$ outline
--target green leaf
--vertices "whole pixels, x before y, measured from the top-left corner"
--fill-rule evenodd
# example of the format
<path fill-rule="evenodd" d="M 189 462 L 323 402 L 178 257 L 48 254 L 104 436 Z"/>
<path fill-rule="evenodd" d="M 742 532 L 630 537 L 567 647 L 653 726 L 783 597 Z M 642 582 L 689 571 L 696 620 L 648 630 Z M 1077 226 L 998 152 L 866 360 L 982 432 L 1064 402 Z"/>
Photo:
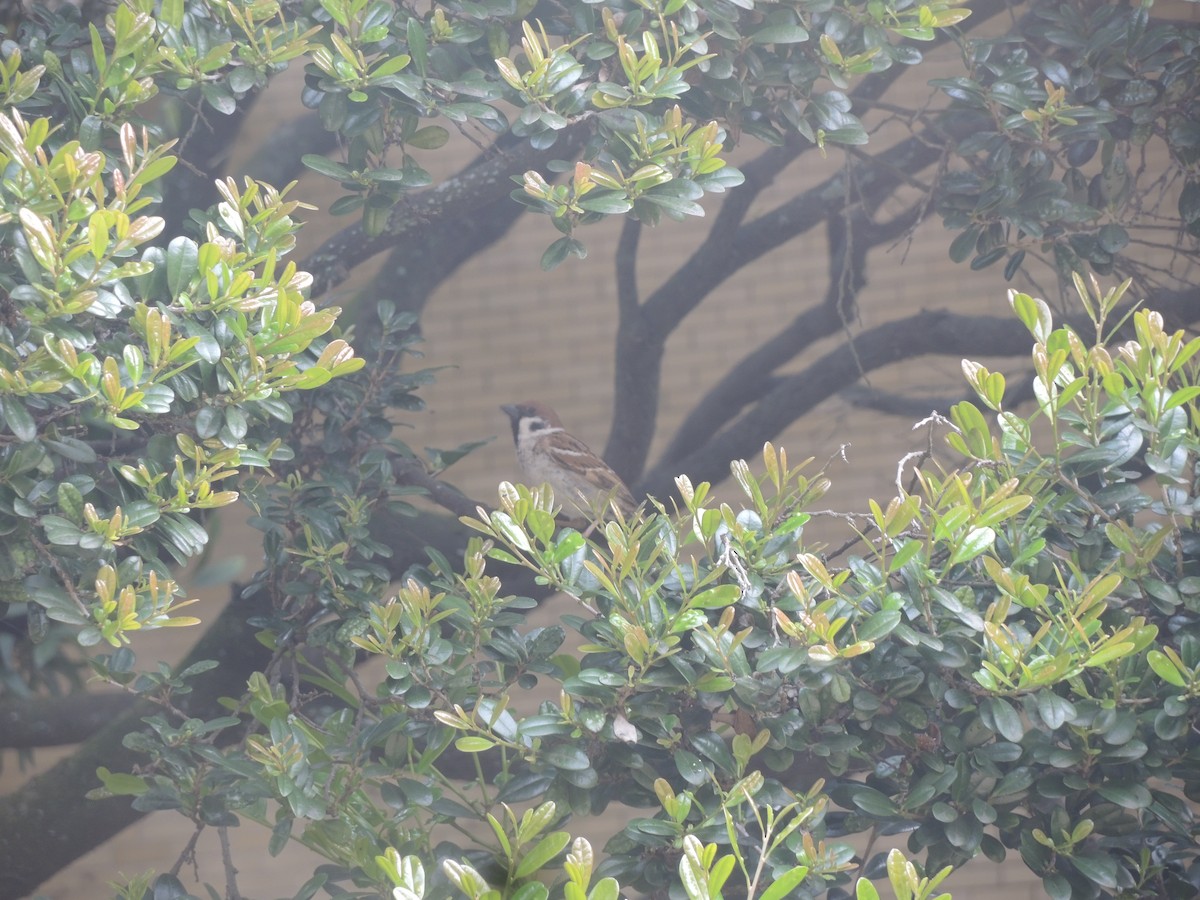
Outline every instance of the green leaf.
<path fill-rule="evenodd" d="M 103 767 L 99 767 L 96 774 L 108 792 L 114 795 L 133 796 L 139 796 L 149 790 L 149 784 L 141 777 L 124 773 L 114 773 Z"/>
<path fill-rule="evenodd" d="M 700 858 L 700 854 L 696 852 L 687 852 L 690 848 L 685 843 L 685 852 L 680 859 L 678 869 L 680 878 L 689 900 L 712 900 L 707 881 L 707 873 Z M 688 837 L 699 847 L 699 840 L 689 835 Z"/>
<path fill-rule="evenodd" d="M 951 243 L 949 249 L 949 255 L 951 260 L 956 263 L 962 263 L 974 253 L 979 235 L 979 227 L 973 225 L 965 229 L 957 235 Z"/>
<path fill-rule="evenodd" d="M 268 847 L 268 854 L 273 857 L 278 856 L 289 843 L 293 824 L 295 820 L 283 814 L 273 827 Z"/>
<path fill-rule="evenodd" d="M 542 756 L 543 760 L 556 768 L 568 771 L 584 771 L 591 768 L 590 759 L 582 748 L 566 744 L 558 744 L 545 751 Z"/>
<path fill-rule="evenodd" d="M 656 192 L 647 192 L 641 196 L 642 201 L 650 202 L 679 217 L 688 216 L 702 217 L 704 213 L 703 207 L 693 201 L 673 194 Z"/>
<path fill-rule="evenodd" d="M 753 42 L 757 44 L 780 44 L 801 43 L 807 41 L 809 37 L 809 32 L 799 25 L 781 24 L 777 25 L 768 25 L 755 31 L 751 36 Z"/>
<path fill-rule="evenodd" d="M 989 527 L 979 527 L 971 530 L 956 546 L 950 560 L 950 565 L 955 565 L 970 561 L 990 549 L 995 540 L 995 531 Z"/>
<path fill-rule="evenodd" d="M 476 735 L 470 735 L 461 737 L 455 741 L 456 748 L 462 752 L 467 753 L 476 753 L 489 750 L 496 746 L 494 741 L 484 737 Z"/>
<path fill-rule="evenodd" d="M 1187 683 L 1183 675 L 1169 658 L 1159 650 L 1150 650 L 1147 654 L 1147 661 L 1154 672 L 1165 681 L 1174 686 L 1182 688 L 1186 687 Z"/>
<path fill-rule="evenodd" d="M 541 257 L 540 266 L 545 271 L 550 271 L 559 265 L 572 255 L 582 259 L 586 258 L 587 251 L 583 244 L 571 237 L 562 237 L 551 243 Z"/>
<path fill-rule="evenodd" d="M 697 786 L 705 783 L 709 775 L 706 767 L 699 757 L 687 750 L 677 749 L 674 754 L 674 760 L 676 768 L 682 777 L 689 783 Z"/>
<path fill-rule="evenodd" d="M 891 799 L 876 789 L 864 786 L 855 786 L 851 798 L 855 806 L 867 813 L 874 816 L 885 817 L 897 816 L 899 809 Z"/>
<path fill-rule="evenodd" d="M 861 626 L 856 630 L 855 639 L 865 641 L 877 641 L 891 633 L 901 621 L 902 613 L 898 610 L 881 610 L 873 615 Z"/>
<path fill-rule="evenodd" d="M 633 206 L 624 193 L 620 191 L 594 191 L 589 193 L 577 203 L 583 210 L 609 215 L 616 215 L 628 212 Z"/>
<path fill-rule="evenodd" d="M 1100 228 L 1097 234 L 1097 240 L 1101 248 L 1108 254 L 1115 254 L 1125 247 L 1129 242 L 1129 236 L 1126 230 L 1121 225 L 1110 223 Z"/>
<path fill-rule="evenodd" d="M 427 52 L 428 40 L 422 23 L 418 17 L 414 16 L 408 20 L 406 27 L 406 37 L 409 54 L 419 74 L 424 78 L 427 73 Z"/>
<path fill-rule="evenodd" d="M 311 170 L 335 179 L 344 180 L 351 178 L 353 173 L 350 169 L 343 165 L 318 154 L 304 154 L 301 159 L 302 163 Z"/>
<path fill-rule="evenodd" d="M 222 84 L 207 84 L 201 84 L 201 94 L 209 105 L 215 110 L 224 115 L 231 115 L 236 111 L 237 105 L 236 101 L 226 86 Z"/>
<path fill-rule="evenodd" d="M 33 441 L 37 435 L 37 428 L 35 420 L 18 397 L 0 393 L 0 417 L 14 436 L 20 441 L 26 443 Z"/>
<path fill-rule="evenodd" d="M 996 730 L 1008 740 L 1017 743 L 1023 738 L 1025 731 L 1024 724 L 1019 714 L 1008 701 L 1001 698 L 991 698 L 988 703 Z"/>
<path fill-rule="evenodd" d="M 759 896 L 759 900 L 785 900 L 791 893 L 806 877 L 808 870 L 807 866 L 797 865 L 780 876 Z"/>
<path fill-rule="evenodd" d="M 551 833 L 539 841 L 522 859 L 515 872 L 517 878 L 527 877 L 538 871 L 565 849 L 571 840 L 570 833 L 563 831 Z"/>
<path fill-rule="evenodd" d="M 179 236 L 171 240 L 167 250 L 167 285 L 172 295 L 177 296 L 186 290 L 198 271 L 199 248 L 195 242 L 183 236 Z"/>
<path fill-rule="evenodd" d="M 335 21 L 345 29 L 350 29 L 349 21 L 344 4 L 341 0 L 321 0 L 321 5 L 325 10 Z"/>
<path fill-rule="evenodd" d="M 717 609 L 726 607 L 738 600 L 742 594 L 739 586 L 735 584 L 726 584 L 709 589 L 687 601 L 689 606 L 702 609 Z"/>
<path fill-rule="evenodd" d="M 187 900 L 194 896 L 186 888 L 177 876 L 167 873 L 162 873 L 155 878 L 149 900 Z"/>
<path fill-rule="evenodd" d="M 41 517 L 41 524 L 48 540 L 53 544 L 64 546 L 77 546 L 84 534 L 75 524 L 58 516 L 49 515 Z"/>
<path fill-rule="evenodd" d="M 1114 890 L 1118 887 L 1117 874 L 1117 862 L 1112 856 L 1096 853 L 1077 853 L 1069 857 L 1070 861 L 1078 871 L 1095 884 L 1102 888 Z"/>
<path fill-rule="evenodd" d="M 719 735 L 713 732 L 707 732 L 691 736 L 692 748 L 698 753 L 711 761 L 724 771 L 731 774 L 737 770 L 737 765 L 726 741 Z"/>
<path fill-rule="evenodd" d="M 1149 790 L 1141 784 L 1127 784 L 1107 783 L 1098 787 L 1097 792 L 1107 800 L 1127 809 L 1145 809 L 1150 807 L 1153 799 Z"/>
<path fill-rule="evenodd" d="M 382 62 L 371 70 L 370 76 L 373 81 L 377 81 L 395 75 L 407 67 L 411 59 L 409 55 L 405 54 L 401 54 L 390 58 Z"/>
<path fill-rule="evenodd" d="M 1026 250 L 1022 249 L 1015 253 L 1010 257 L 1003 270 L 1003 276 L 1006 281 L 1011 281 L 1021 268 L 1025 259 L 1027 254 Z"/>
<path fill-rule="evenodd" d="M 421 149 L 437 149 L 446 144 L 449 138 L 449 132 L 441 126 L 428 126 L 418 130 L 410 136 L 406 142 L 409 146 Z"/>
<path fill-rule="evenodd" d="M 98 457 L 93 447 L 77 439 L 64 436 L 58 440 L 43 438 L 42 443 L 53 452 L 71 461 L 88 464 L 96 462 Z"/>
<path fill-rule="evenodd" d="M 508 514 L 501 511 L 491 513 L 491 522 L 497 533 L 507 541 L 513 547 L 526 552 L 530 552 L 532 548 L 526 533 Z"/>

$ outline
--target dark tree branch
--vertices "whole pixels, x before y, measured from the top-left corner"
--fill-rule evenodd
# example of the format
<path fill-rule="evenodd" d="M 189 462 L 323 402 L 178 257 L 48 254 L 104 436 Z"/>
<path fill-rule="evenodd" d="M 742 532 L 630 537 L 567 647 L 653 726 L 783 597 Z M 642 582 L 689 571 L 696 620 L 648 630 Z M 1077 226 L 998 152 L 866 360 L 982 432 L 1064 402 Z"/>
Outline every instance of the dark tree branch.
<path fill-rule="evenodd" d="M 652 333 L 666 335 L 711 292 L 740 269 L 790 240 L 824 222 L 829 216 L 839 214 L 845 206 L 850 187 L 844 173 L 839 173 L 750 222 L 740 226 L 730 238 L 708 247 L 708 241 L 645 302 L 644 308 Z M 947 141 L 960 139 L 978 129 L 980 118 L 974 115 L 960 114 L 946 117 L 937 132 L 931 129 L 921 135 L 903 140 L 872 157 L 873 165 L 856 168 L 854 188 L 858 203 L 868 208 L 876 208 L 906 181 L 905 174 L 921 170 L 939 159 Z"/>
<path fill-rule="evenodd" d="M 630 484 L 641 476 L 656 428 L 657 406 L 665 342 L 672 329 L 652 325 L 648 312 L 662 302 L 662 287 L 655 291 L 644 306 L 639 306 L 637 293 L 622 292 L 622 281 L 618 276 L 618 293 L 620 319 L 616 347 L 614 415 L 604 458 Z M 744 168 L 745 182 L 725 199 L 703 244 L 692 257 L 721 253 L 741 224 L 754 200 L 795 157 L 802 149 L 797 141 L 783 147 L 771 147 Z M 694 299 L 697 304 L 707 294 L 702 294 Z M 628 232 L 622 231 L 622 248 Z M 622 264 L 618 247 L 618 267 Z"/>
<path fill-rule="evenodd" d="M 466 217 L 445 219 L 413 232 L 394 247 L 370 284 L 359 293 L 360 302 L 354 305 L 354 320 L 359 323 L 372 320 L 373 300 L 382 297 L 392 299 L 399 309 L 420 315 L 435 290 L 466 262 L 503 237 L 526 210 L 505 193 L 502 197 L 482 206 Z M 481 155 L 462 171 L 468 171 L 487 162 L 488 155 Z M 496 146 L 502 149 L 515 142 L 501 136 Z"/>
<path fill-rule="evenodd" d="M 452 486 L 428 473 L 420 459 L 397 460 L 393 464 L 398 480 L 404 483 L 422 488 L 433 502 L 457 516 L 476 516 L 478 507 L 489 508 L 490 504 L 484 504 L 467 497 Z"/>
<path fill-rule="evenodd" d="M 306 170 L 301 160 L 304 154 L 326 154 L 337 146 L 336 134 L 325 129 L 317 113 L 311 111 L 275 128 L 245 163 L 240 174 L 280 187 L 301 176 Z"/>
<path fill-rule="evenodd" d="M 957 356 L 1018 356 L 1028 354 L 1032 339 L 1022 324 L 1011 316 L 972 316 L 943 311 L 923 311 L 912 316 L 872 328 L 854 338 L 855 354 L 840 346 L 812 363 L 804 371 L 778 379 L 770 391 L 752 408 L 683 459 L 661 461 L 645 478 L 638 489 L 657 497 L 672 495 L 675 474 L 685 473 L 695 482 L 723 480 L 731 460 L 751 458 L 761 450 L 762 443 L 775 437 L 820 402 L 856 382 L 861 375 L 892 363 L 931 354 Z M 1164 291 L 1147 299 L 1148 306 L 1162 313 L 1175 329 L 1200 322 L 1200 287 L 1184 290 Z M 1086 317 L 1078 316 L 1065 320 L 1078 332 L 1089 335 L 1094 327 Z M 1110 318 L 1117 322 L 1123 313 L 1121 309 Z"/>
<path fill-rule="evenodd" d="M 856 408 L 873 410 L 888 415 L 898 416 L 913 420 L 929 415 L 932 410 L 948 417 L 951 408 L 959 402 L 976 400 L 976 394 L 967 387 L 958 396 L 916 396 L 901 394 L 860 384 L 852 386 L 842 393 L 842 398 Z M 1005 395 L 1005 407 L 1013 409 L 1034 398 L 1033 383 L 1035 372 L 1031 367 L 1024 366 L 1018 376 L 1009 375 Z"/>
<path fill-rule="evenodd" d="M 867 252 L 891 241 L 908 230 L 921 214 L 922 206 L 918 205 L 884 223 L 868 222 L 864 213 L 853 216 L 849 241 L 843 215 L 827 218 L 829 236 L 830 282 L 823 302 L 798 314 L 791 323 L 743 357 L 692 409 L 663 453 L 659 465 L 664 466 L 684 458 L 750 404 L 770 390 L 774 380 L 772 373 L 819 341 L 847 328 L 859 293 L 866 284 Z"/>
<path fill-rule="evenodd" d="M 27 698 L 8 697 L 0 705 L 0 748 L 15 749 L 27 749 L 74 744 L 85 740 L 131 707 L 135 701 L 133 695 L 118 693 L 91 693 L 82 691 L 58 697 L 40 695 Z"/>
<path fill-rule="evenodd" d="M 632 318 L 639 309 L 640 301 L 637 274 L 638 250 L 642 227 L 640 221 L 628 216 L 623 223 L 615 258 L 616 282 L 618 309 L 622 323 L 627 317 Z"/>
<path fill-rule="evenodd" d="M 615 350 L 613 422 L 603 456 L 627 483 L 635 480 L 647 455 L 657 416 L 662 358 L 661 349 L 647 332 L 641 311 L 637 272 L 638 250 L 642 227 L 638 220 L 628 216 L 623 223 L 615 258 L 618 325 Z"/>
<path fill-rule="evenodd" d="M 778 208 L 775 216 L 764 216 L 755 221 L 759 227 L 749 231 L 738 227 L 736 242 L 722 240 L 723 235 L 710 233 L 709 239 L 644 303 L 654 332 L 665 335 L 675 328 L 718 284 L 750 262 L 814 225 L 801 210 L 820 206 L 826 213 L 843 205 L 847 195 L 845 182 L 840 176 Z M 733 191 L 721 208 L 747 193 L 746 206 L 785 167 L 814 146 L 795 137 L 795 143 L 770 149 L 745 169 L 747 183 Z M 860 111 L 878 101 L 908 70 L 906 66 L 895 65 L 865 78 L 849 93 L 855 109 Z M 885 151 L 873 158 L 885 166 L 892 165 L 897 176 L 917 170 L 910 167 L 919 138 L 903 142 L 905 149 L 897 152 Z M 972 14 L 960 27 L 962 31 L 969 31 L 1010 8 L 1006 0 L 984 0 L 972 5 Z M 800 227 L 779 236 L 757 253 L 753 252 L 756 242 L 769 238 L 770 229 L 777 224 L 785 224 L 798 213 Z M 922 53 L 957 38 L 948 32 L 939 31 L 933 41 L 921 44 Z M 933 153 L 920 154 L 923 168 L 940 155 L 944 141 L 935 139 Z M 905 181 L 906 176 L 889 181 L 888 194 Z M 739 225 L 745 214 L 744 210 L 736 218 Z M 833 203 L 826 205 L 818 203 L 822 198 Z M 712 231 L 718 232 L 719 218 Z M 762 181 L 755 189 L 752 182 Z M 704 274 L 688 274 L 702 270 Z"/>
<path fill-rule="evenodd" d="M 976 394 L 968 390 L 955 397 L 943 396 L 901 394 L 875 388 L 862 384 L 852 386 L 842 393 L 841 397 L 849 404 L 857 409 L 871 410 L 887 415 L 901 417 L 910 420 L 918 420 L 935 412 L 943 416 L 947 415 L 950 408 L 959 402 L 973 400 Z"/>
<path fill-rule="evenodd" d="M 714 290 L 737 271 L 782 244 L 846 210 L 851 186 L 844 172 L 749 223 L 742 224 L 754 199 L 784 168 L 810 147 L 796 138 L 785 146 L 770 148 L 745 168 L 746 182 L 726 198 L 703 244 L 642 305 L 635 325 L 619 333 L 617 345 L 616 390 L 613 425 L 604 458 L 628 481 L 636 481 L 642 474 L 656 422 L 639 398 L 639 392 L 658 392 L 663 352 L 668 335 Z M 875 209 L 915 172 L 941 159 L 947 140 L 970 134 L 977 127 L 978 118 L 956 115 L 945 127 L 954 133 L 930 130 L 878 153 L 879 171 L 866 167 L 853 183 L 855 203 L 866 209 Z M 894 68 L 864 80 L 853 94 L 857 102 L 868 102 L 881 96 L 899 75 Z M 976 24 L 1004 7 L 999 3 L 986 5 L 987 12 Z"/>
<path fill-rule="evenodd" d="M 660 465 L 684 458 L 768 389 L 767 383 L 775 369 L 802 352 L 814 343 L 844 329 L 858 293 L 866 282 L 865 272 L 868 243 L 864 238 L 854 242 L 848 241 L 845 221 L 839 214 L 826 219 L 829 242 L 830 282 L 822 302 L 796 316 L 790 324 L 743 358 L 695 405 L 664 452 Z"/>
<path fill-rule="evenodd" d="M 644 487 L 650 493 L 663 497 L 671 493 L 674 475 L 685 472 L 694 482 L 723 480 L 730 460 L 750 457 L 761 450 L 761 446 L 822 401 L 857 381 L 861 375 L 900 360 L 931 354 L 969 355 L 973 354 L 1012 355 L 1029 352 L 1029 334 L 1016 319 L 994 316 L 968 316 L 945 311 L 924 311 L 913 316 L 867 330 L 854 338 L 855 354 L 842 345 L 821 357 L 801 372 L 783 378 L 749 410 L 684 459 L 661 463 L 648 475 Z"/>
<path fill-rule="evenodd" d="M 239 104 L 231 115 L 223 115 L 211 109 L 196 96 L 194 100 L 198 107 L 186 106 L 185 120 L 187 131 L 176 148 L 182 163 L 171 172 L 167 180 L 161 214 L 166 221 L 163 235 L 176 235 L 188 233 L 191 209 L 206 209 L 218 201 L 218 195 L 213 182 L 221 175 L 228 160 L 228 153 L 252 108 L 251 104 Z"/>
<path fill-rule="evenodd" d="M 331 237 L 301 263 L 300 268 L 313 273 L 314 281 L 310 296 L 318 298 L 344 279 L 354 267 L 401 242 L 406 242 L 430 228 L 456 225 L 473 215 L 482 207 L 507 198 L 513 187 L 510 176 L 532 169 L 540 168 L 553 159 L 574 157 L 591 131 L 587 122 L 565 128 L 553 146 L 543 149 L 532 148 L 526 143 L 494 152 L 483 163 L 474 163 L 455 176 L 428 190 L 416 193 L 400 201 L 392 210 L 387 227 L 381 235 L 367 236 L 360 223 L 349 226 Z"/>

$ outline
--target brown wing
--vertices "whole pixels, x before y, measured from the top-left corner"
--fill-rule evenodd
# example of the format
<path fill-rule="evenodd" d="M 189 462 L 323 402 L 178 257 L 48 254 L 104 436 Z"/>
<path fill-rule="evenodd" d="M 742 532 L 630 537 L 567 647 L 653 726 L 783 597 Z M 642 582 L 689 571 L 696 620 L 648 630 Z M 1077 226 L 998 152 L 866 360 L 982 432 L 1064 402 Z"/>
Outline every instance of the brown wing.
<path fill-rule="evenodd" d="M 550 449 L 563 469 L 577 476 L 579 480 L 591 486 L 596 496 L 605 502 L 615 501 L 623 514 L 631 514 L 637 505 L 631 493 L 620 477 L 582 441 L 565 431 L 554 433 Z"/>

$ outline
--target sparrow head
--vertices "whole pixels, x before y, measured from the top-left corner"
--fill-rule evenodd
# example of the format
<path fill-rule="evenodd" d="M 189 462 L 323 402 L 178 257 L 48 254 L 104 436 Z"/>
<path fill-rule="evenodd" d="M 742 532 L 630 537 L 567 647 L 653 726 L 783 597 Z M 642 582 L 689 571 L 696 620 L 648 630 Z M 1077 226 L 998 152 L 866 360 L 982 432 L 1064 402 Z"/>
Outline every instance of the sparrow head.
<path fill-rule="evenodd" d="M 528 436 L 535 437 L 540 433 L 555 429 L 562 429 L 563 425 L 556 413 L 548 405 L 535 401 L 527 401 L 522 403 L 501 405 L 500 409 L 508 415 L 512 427 L 514 442 L 519 442 L 522 433 Z"/>

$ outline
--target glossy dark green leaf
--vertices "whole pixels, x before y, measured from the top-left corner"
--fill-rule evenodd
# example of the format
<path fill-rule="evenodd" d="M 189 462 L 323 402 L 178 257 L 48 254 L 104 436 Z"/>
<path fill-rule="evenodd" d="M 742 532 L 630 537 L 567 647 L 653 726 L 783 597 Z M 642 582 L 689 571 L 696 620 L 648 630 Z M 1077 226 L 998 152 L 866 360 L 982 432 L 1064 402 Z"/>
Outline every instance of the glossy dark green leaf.
<path fill-rule="evenodd" d="M 949 255 L 951 260 L 957 263 L 964 262 L 974 253 L 979 235 L 979 230 L 977 226 L 970 226 L 962 231 L 954 238 L 949 247 Z"/>
<path fill-rule="evenodd" d="M 574 771 L 582 771 L 591 768 L 591 763 L 586 752 L 581 748 L 565 744 L 557 744 L 545 751 L 542 758 L 549 764 L 559 769 Z"/>
<path fill-rule="evenodd" d="M 408 52 L 414 66 L 419 74 L 424 78 L 427 74 L 427 54 L 428 40 L 422 23 L 418 17 L 412 16 L 408 21 L 406 27 L 406 38 L 408 46 Z"/>
<path fill-rule="evenodd" d="M 583 244 L 573 238 L 562 237 L 552 243 L 543 254 L 540 263 L 542 269 L 548 271 L 556 267 L 566 260 L 569 256 L 573 255 L 581 259 L 587 258 L 587 251 Z"/>
<path fill-rule="evenodd" d="M 1109 855 L 1094 853 L 1076 853 L 1068 858 L 1071 864 L 1085 877 L 1099 887 L 1104 889 L 1113 890 L 1118 887 L 1117 874 L 1118 866 L 1115 858 Z"/>
<path fill-rule="evenodd" d="M 736 772 L 736 763 L 725 740 L 719 735 L 713 732 L 708 732 L 691 736 L 691 745 L 698 754 L 716 764 L 718 768 L 729 774 Z"/>
<path fill-rule="evenodd" d="M 879 791 L 865 786 L 854 788 L 851 797 L 852 801 L 858 808 L 871 815 L 883 817 L 890 817 L 899 814 L 899 809 L 891 799 Z"/>
<path fill-rule="evenodd" d="M 996 730 L 1009 741 L 1018 742 L 1024 737 L 1025 727 L 1020 715 L 1008 701 L 1001 698 L 993 698 L 986 701 L 991 712 Z"/>
<path fill-rule="evenodd" d="M 765 26 L 753 32 L 751 38 L 755 44 L 782 44 L 801 43 L 807 41 L 809 36 L 808 31 L 799 25 L 778 24 Z"/>
<path fill-rule="evenodd" d="M 308 168 L 319 173 L 339 180 L 349 178 L 352 174 L 351 170 L 343 165 L 318 154 L 304 154 L 301 159 L 302 163 Z"/>
<path fill-rule="evenodd" d="M 678 749 L 672 753 L 677 770 L 684 780 L 693 785 L 703 785 L 708 779 L 708 770 L 698 756 L 686 750 Z"/>
<path fill-rule="evenodd" d="M 170 874 L 161 874 L 154 879 L 151 897 L 155 900 L 186 900 L 192 896 L 178 878 Z"/>
<path fill-rule="evenodd" d="M 19 397 L 6 394 L 0 394 L 0 418 L 9 431 L 19 440 L 23 442 L 33 441 L 37 435 L 37 426 L 35 420 Z"/>
<path fill-rule="evenodd" d="M 1107 800 L 1127 809 L 1143 809 L 1149 807 L 1152 801 L 1150 791 L 1144 786 L 1140 784 L 1107 783 L 1097 787 L 1097 792 Z"/>

